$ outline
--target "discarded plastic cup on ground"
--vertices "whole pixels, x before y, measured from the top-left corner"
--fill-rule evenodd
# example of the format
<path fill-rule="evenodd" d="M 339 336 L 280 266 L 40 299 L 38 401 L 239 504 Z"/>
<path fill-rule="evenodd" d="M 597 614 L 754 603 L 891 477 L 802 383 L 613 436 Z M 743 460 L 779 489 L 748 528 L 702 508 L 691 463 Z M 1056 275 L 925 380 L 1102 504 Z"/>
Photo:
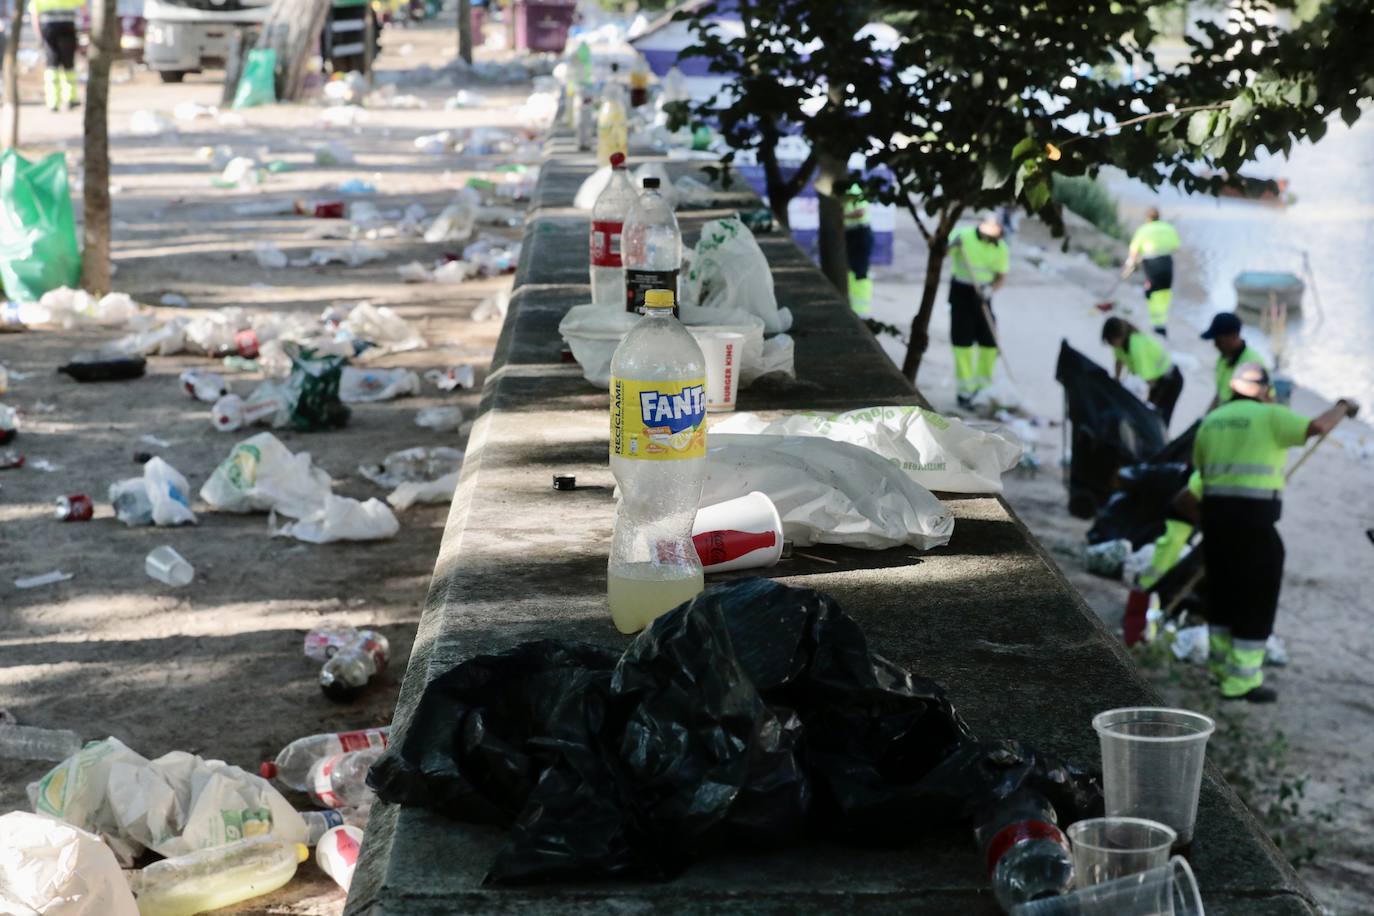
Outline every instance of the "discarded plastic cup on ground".
<path fill-rule="evenodd" d="M 1100 738 L 1106 815 L 1110 817 L 1139 817 L 1161 822 L 1176 831 L 1178 847 L 1192 841 L 1207 740 L 1216 727 L 1214 721 L 1205 715 L 1182 709 L 1134 707 L 1106 711 L 1095 716 L 1092 723 Z"/>
<path fill-rule="evenodd" d="M 165 584 L 175 587 L 182 587 L 191 583 L 194 577 L 194 568 L 173 548 L 164 544 L 150 552 L 145 559 L 145 570 L 149 576 Z"/>
<path fill-rule="evenodd" d="M 316 848 L 316 861 L 322 871 L 329 875 L 345 892 L 349 889 L 356 866 L 364 832 L 356 826 L 343 825 L 331 829 L 322 837 Z"/>
<path fill-rule="evenodd" d="M 744 496 L 699 509 L 693 527 L 693 541 L 705 572 L 722 572 L 740 569 L 772 566 L 780 560 L 784 542 L 782 524 L 778 511 L 770 498 L 762 492 L 754 491 Z"/>
<path fill-rule="evenodd" d="M 706 394 L 708 411 L 729 411 L 735 409 L 739 378 L 740 363 L 745 337 L 742 333 L 704 327 L 688 327 L 701 348 L 706 362 Z"/>
<path fill-rule="evenodd" d="M 1064 895 L 1022 903 L 1011 910 L 1011 916 L 1203 916 L 1204 910 L 1196 880 L 1188 863 L 1180 856 L 1175 856 L 1164 865 L 1141 873 L 1080 889 Z"/>
<path fill-rule="evenodd" d="M 1178 834 L 1165 824 L 1141 818 L 1106 817 L 1087 819 L 1073 824 L 1066 830 L 1072 847 L 1076 886 L 1082 888 L 1133 875 L 1167 864 L 1170 850 Z"/>

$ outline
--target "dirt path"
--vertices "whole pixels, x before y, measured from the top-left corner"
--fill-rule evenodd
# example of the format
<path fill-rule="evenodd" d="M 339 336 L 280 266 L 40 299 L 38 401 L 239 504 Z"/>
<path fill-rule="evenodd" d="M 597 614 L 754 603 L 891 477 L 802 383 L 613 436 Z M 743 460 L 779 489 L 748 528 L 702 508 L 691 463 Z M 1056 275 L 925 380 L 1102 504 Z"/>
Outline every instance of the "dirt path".
<path fill-rule="evenodd" d="M 416 507 L 400 514 L 401 532 L 391 541 L 316 546 L 269 536 L 265 516 L 216 514 L 197 501 L 200 525 L 183 529 L 127 528 L 115 519 L 104 493 L 111 482 L 140 473 L 135 452 L 156 452 L 187 476 L 196 491 L 242 435 L 214 432 L 205 406 L 182 393 L 176 377 L 186 367 L 220 368 L 204 357 L 151 357 L 146 377 L 132 382 L 81 385 L 53 372 L 73 352 L 92 348 L 123 332 L 46 329 L 0 337 L 0 363 L 29 377 L 14 381 L 3 401 L 26 412 L 16 447 L 31 466 L 0 473 L 0 705 L 26 724 L 75 730 L 88 740 L 113 735 L 149 758 L 178 748 L 252 769 L 298 735 L 388 723 L 446 520 L 447 506 Z M 499 331 L 500 320 L 473 321 L 474 307 L 510 283 L 506 277 L 454 285 L 402 285 L 395 268 L 413 258 L 428 263 L 455 246 L 405 238 L 383 239 L 388 259 L 360 267 L 259 268 L 251 252 L 257 239 L 272 239 L 291 256 L 346 243 L 305 238 L 321 221 L 296 216 L 250 217 L 233 214 L 235 203 L 312 196 L 323 186 L 358 177 L 378 186 L 371 199 L 383 212 L 419 202 L 433 217 L 472 173 L 506 160 L 422 154 L 413 138 L 445 128 L 518 126 L 528 85 L 473 85 L 484 97 L 483 108 L 445 111 L 448 86 L 404 87 L 427 104 L 423 110 L 377 109 L 357 129 L 324 128 L 317 106 L 280 106 L 246 112 L 244 126 L 226 127 L 206 118 L 154 138 L 129 136 L 126 130 L 135 109 L 170 112 L 178 102 L 217 103 L 220 89 L 208 75 L 167 87 L 143 74 L 113 89 L 116 288 L 150 304 L 169 291 L 188 297 L 190 309 L 160 309 L 163 318 L 227 306 L 317 315 L 333 303 L 389 305 L 420 328 L 431 348 L 381 359 L 377 365 L 424 370 L 471 362 L 481 382 Z M 307 451 L 335 480 L 335 493 L 361 498 L 386 495 L 355 470 L 412 445 L 464 445 L 461 434 L 438 434 L 413 424 L 417 408 L 454 404 L 474 415 L 478 391 L 445 394 L 426 381 L 420 397 L 356 407 L 346 430 L 277 436 L 293 451 Z M 325 619 L 379 627 L 391 642 L 391 669 L 362 700 L 340 706 L 325 700 L 316 685 L 317 667 L 301 656 L 305 630 Z M 296 166 L 272 177 L 256 193 L 214 189 L 199 148 L 218 145 Z M 238 912 L 337 913 L 344 896 L 311 862 L 289 887 Z M 449 61 L 451 29 L 387 32 L 382 71 Z M 79 151 L 80 113 L 52 116 L 30 105 L 23 110 L 30 154 L 60 145 Z M 170 590 L 145 576 L 142 557 L 158 544 L 171 544 L 196 567 L 196 580 L 186 589 Z M 24 785 L 45 773 L 47 764 L 0 761 L 0 811 L 28 807 Z M 93 495 L 98 507 L 92 523 L 64 524 L 51 517 L 53 497 L 77 491 Z M 327 169 L 314 166 L 312 149 L 330 139 L 351 145 L 358 164 Z M 74 574 L 70 582 L 21 592 L 12 580 L 56 569 Z M 239 394 L 252 390 L 257 374 L 230 378 Z M 32 468 L 35 459 L 46 459 L 59 469 L 47 473 Z M 161 448 L 140 440 L 147 434 L 171 443 Z"/>

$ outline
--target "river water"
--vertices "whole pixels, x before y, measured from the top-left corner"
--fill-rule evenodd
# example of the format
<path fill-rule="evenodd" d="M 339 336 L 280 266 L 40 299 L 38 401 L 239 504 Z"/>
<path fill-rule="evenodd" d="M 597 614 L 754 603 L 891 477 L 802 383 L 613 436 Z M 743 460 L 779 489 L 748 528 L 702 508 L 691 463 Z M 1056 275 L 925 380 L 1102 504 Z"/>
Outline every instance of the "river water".
<path fill-rule="evenodd" d="M 1301 319 L 1290 317 L 1282 353 L 1282 369 L 1299 383 L 1328 397 L 1354 396 L 1364 404 L 1374 404 L 1374 113 L 1367 112 L 1352 128 L 1335 118 L 1321 142 L 1296 146 L 1289 159 L 1271 155 L 1244 169 L 1246 174 L 1258 178 L 1287 178 L 1291 203 L 1283 206 L 1234 199 L 1189 195 L 1168 187 L 1156 193 L 1141 184 L 1118 175 L 1104 177 L 1134 230 L 1143 208 L 1154 202 L 1179 230 L 1185 249 L 1178 257 L 1174 323 L 1202 329 L 1215 311 L 1235 309 L 1234 277 L 1244 270 L 1287 271 L 1307 282 Z M 1247 326 L 1246 338 L 1272 354 L 1272 342 Z M 1242 313 L 1248 326 L 1258 320 L 1254 315 Z M 1310 277 L 1304 266 L 1304 253 L 1310 265 Z"/>

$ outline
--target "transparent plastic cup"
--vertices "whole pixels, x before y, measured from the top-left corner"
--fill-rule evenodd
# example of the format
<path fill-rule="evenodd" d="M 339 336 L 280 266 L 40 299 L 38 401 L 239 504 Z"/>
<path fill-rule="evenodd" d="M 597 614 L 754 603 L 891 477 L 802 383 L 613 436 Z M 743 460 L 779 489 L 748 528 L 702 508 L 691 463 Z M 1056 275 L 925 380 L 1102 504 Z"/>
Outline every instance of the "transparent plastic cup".
<path fill-rule="evenodd" d="M 1195 878 L 1189 864 L 1181 857 L 1175 856 L 1164 865 L 1141 873 L 1080 889 L 1064 895 L 1032 901 L 1015 906 L 1011 911 L 1011 916 L 1203 916 L 1204 909 Z"/>
<path fill-rule="evenodd" d="M 154 549 L 145 557 L 145 571 L 151 577 L 162 583 L 175 587 L 182 587 L 190 584 L 194 577 L 194 570 L 190 563 L 186 560 L 171 546 L 164 545 Z"/>
<path fill-rule="evenodd" d="M 1192 841 L 1207 740 L 1215 728 L 1213 720 L 1202 714 L 1180 709 L 1138 707 L 1110 710 L 1099 714 L 1092 720 L 1101 742 L 1106 815 L 1110 817 L 1135 817 L 1158 821 L 1177 832 L 1176 848 Z"/>
<path fill-rule="evenodd" d="M 1074 823 L 1066 830 L 1072 849 L 1076 886 L 1082 888 L 1121 878 L 1165 865 L 1178 834 L 1172 828 L 1155 821 L 1138 818 L 1107 817 L 1084 820 Z"/>

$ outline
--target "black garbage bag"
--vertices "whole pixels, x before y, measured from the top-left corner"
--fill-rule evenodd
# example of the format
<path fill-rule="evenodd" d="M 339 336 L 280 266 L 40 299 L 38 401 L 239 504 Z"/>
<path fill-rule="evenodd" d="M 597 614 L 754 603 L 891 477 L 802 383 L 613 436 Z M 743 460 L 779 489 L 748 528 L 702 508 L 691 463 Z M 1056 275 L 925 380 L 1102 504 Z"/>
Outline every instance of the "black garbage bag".
<path fill-rule="evenodd" d="M 510 840 L 487 875 L 488 882 L 512 884 L 607 877 L 668 878 L 693 860 L 725 844 L 783 845 L 813 832 L 855 842 L 901 843 L 921 831 L 962 826 L 974 810 L 1027 784 L 1044 790 L 1066 822 L 1101 811 L 1097 781 L 1014 742 L 978 743 L 936 683 L 919 678 L 870 651 L 858 625 L 826 594 L 749 578 L 712 589 L 654 621 L 618 658 L 610 649 L 546 640 L 462 663 L 429 684 L 404 735 L 372 768 L 368 781 L 384 801 L 426 807 L 462 820 L 511 825 Z"/>
<path fill-rule="evenodd" d="M 1128 539 L 1134 550 L 1153 542 L 1164 533 L 1166 520 L 1175 514 L 1172 508 L 1172 500 L 1186 485 L 1191 469 L 1188 464 L 1178 463 L 1146 464 L 1129 465 L 1119 471 L 1118 478 L 1121 489 L 1114 493 L 1097 513 L 1087 535 L 1089 545 L 1120 539 Z"/>
<path fill-rule="evenodd" d="M 1071 347 L 1065 340 L 1062 344 L 1056 370 L 1056 378 L 1064 389 L 1072 432 L 1069 478 L 1069 512 L 1077 517 L 1090 519 L 1108 499 L 1114 488 L 1117 471 L 1123 466 L 1145 461 L 1165 447 L 1165 429 L 1161 418 L 1154 408 L 1138 399 L 1112 378 L 1106 370 Z"/>

